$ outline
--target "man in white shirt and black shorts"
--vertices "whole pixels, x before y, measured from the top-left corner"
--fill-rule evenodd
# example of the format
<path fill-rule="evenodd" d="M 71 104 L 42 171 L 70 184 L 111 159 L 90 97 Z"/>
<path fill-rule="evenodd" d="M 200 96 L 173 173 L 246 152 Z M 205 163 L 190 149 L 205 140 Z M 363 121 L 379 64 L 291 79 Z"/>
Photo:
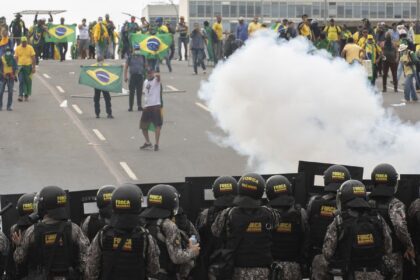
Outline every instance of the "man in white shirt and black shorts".
<path fill-rule="evenodd" d="M 147 71 L 147 78 L 144 83 L 143 88 L 144 97 L 144 101 L 143 111 L 140 122 L 140 129 L 141 129 L 146 141 L 140 148 L 142 150 L 150 148 L 154 145 L 150 142 L 148 130 L 154 126 L 155 134 L 155 140 L 154 151 L 159 151 L 159 140 L 160 136 L 161 128 L 163 124 L 162 109 L 163 105 L 162 100 L 162 87 L 159 73 L 155 74 L 154 70 L 149 68 Z"/>
<path fill-rule="evenodd" d="M 86 59 L 87 57 L 88 47 L 89 49 L 90 40 L 89 29 L 86 23 L 86 19 L 83 19 L 81 24 L 78 26 L 79 32 L 79 40 L 80 38 L 79 45 L 79 53 L 81 57 L 81 59 Z"/>

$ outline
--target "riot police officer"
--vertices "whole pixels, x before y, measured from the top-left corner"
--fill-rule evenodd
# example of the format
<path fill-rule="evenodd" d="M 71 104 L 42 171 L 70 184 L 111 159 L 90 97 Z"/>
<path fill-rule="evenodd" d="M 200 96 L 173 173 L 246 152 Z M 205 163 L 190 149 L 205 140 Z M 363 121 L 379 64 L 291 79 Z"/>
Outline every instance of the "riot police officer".
<path fill-rule="evenodd" d="M 272 266 L 272 275 L 271 279 L 279 279 L 298 280 L 302 279 L 301 265 L 306 265 L 307 258 L 309 235 L 309 226 L 307 220 L 306 211 L 297 204 L 293 196 L 293 188 L 291 182 L 285 177 L 280 175 L 276 175 L 269 178 L 266 183 L 266 194 L 269 201 L 268 205 L 276 211 L 279 217 L 279 224 L 273 233 L 273 244 L 271 250 L 273 256 L 274 262 Z"/>
<path fill-rule="evenodd" d="M 369 279 L 376 280 L 383 279 L 381 272 L 381 265 L 384 254 L 390 254 L 392 249 L 392 241 L 389 228 L 382 217 L 370 209 L 370 205 L 367 201 L 365 186 L 360 182 L 356 180 L 350 180 L 342 184 L 337 194 L 337 203 L 338 211 L 327 230 L 323 247 L 323 256 L 328 263 L 335 262 L 334 267 L 339 267 L 345 279 Z"/>
<path fill-rule="evenodd" d="M 143 195 L 141 191 L 136 185 L 130 184 L 124 184 L 116 189 L 112 194 L 111 202 L 113 211 L 110 224 L 101 229 L 95 237 L 89 249 L 85 278 L 89 280 L 103 279 L 116 280 L 145 279 L 154 272 L 159 270 L 159 250 L 153 238 L 144 228 L 139 225 L 139 215 L 143 199 Z"/>
<path fill-rule="evenodd" d="M 167 185 L 156 185 L 148 191 L 147 208 L 141 213 L 141 217 L 145 219 L 146 227 L 155 239 L 160 249 L 160 271 L 155 271 L 155 275 L 152 276 L 153 279 L 186 279 L 194 264 L 193 260 L 199 255 L 199 244 L 193 244 L 193 242 L 183 239 L 179 229 L 173 220 L 174 217 L 177 213 L 179 206 L 179 195 L 174 187 Z"/>
<path fill-rule="evenodd" d="M 310 199 L 307 209 L 308 215 L 308 219 L 310 230 L 310 250 L 309 254 L 310 262 L 319 254 L 320 256 L 325 235 L 328 225 L 333 221 L 334 213 L 337 209 L 336 204 L 336 193 L 341 184 L 350 179 L 350 172 L 344 166 L 338 165 L 332 165 L 324 171 L 324 190 L 326 194 L 319 196 L 315 196 Z M 312 261 L 312 275 L 317 273 L 318 266 L 317 262 Z"/>
<path fill-rule="evenodd" d="M 417 265 L 416 272 L 416 276 L 419 280 L 420 278 L 420 224 L 420 198 L 417 198 L 416 200 L 412 202 L 409 208 L 408 213 L 408 224 L 411 235 L 413 237 L 413 241 L 416 255 L 416 261 Z"/>
<path fill-rule="evenodd" d="M 209 263 L 209 259 L 211 255 L 216 249 L 220 249 L 223 245 L 222 239 L 214 237 L 211 231 L 211 226 L 220 212 L 229 207 L 233 207 L 233 201 L 238 189 L 237 182 L 232 176 L 221 176 L 215 180 L 212 186 L 212 191 L 215 199 L 211 207 L 203 210 L 198 216 L 196 225 L 200 235 L 201 241 L 200 264 L 200 271 L 201 279 L 207 278 L 207 274 Z"/>
<path fill-rule="evenodd" d="M 107 224 L 108 224 L 111 217 L 112 211 L 111 199 L 112 193 L 116 187 L 111 185 L 105 185 L 98 190 L 96 197 L 96 203 L 99 210 L 99 213 L 88 216 L 83 223 L 81 227 L 83 231 L 88 238 L 90 243 L 96 235 L 99 230 L 103 228 Z"/>
<path fill-rule="evenodd" d="M 406 259 L 415 259 L 414 247 L 407 227 L 405 210 L 405 205 L 398 199 L 394 197 L 397 190 L 398 180 L 398 175 L 394 167 L 389 164 L 380 164 L 375 167 L 371 175 L 371 179 L 373 184 L 373 189 L 371 193 L 369 202 L 372 207 L 384 218 L 391 230 L 392 242 L 392 255 L 384 258 L 385 266 L 391 268 L 392 279 L 403 279 L 403 254 Z"/>
<path fill-rule="evenodd" d="M 233 280 L 246 279 L 268 279 L 269 273 L 269 267 L 273 260 L 271 252 L 272 240 L 272 233 L 273 229 L 277 228 L 278 220 L 274 211 L 267 207 L 261 206 L 261 199 L 263 195 L 265 187 L 265 180 L 258 174 L 250 173 L 241 177 L 238 183 L 238 194 L 233 201 L 236 207 L 224 209 L 217 217 L 212 226 L 212 233 L 217 237 L 226 236 L 226 246 L 234 251 L 234 263 Z"/>
<path fill-rule="evenodd" d="M 22 195 L 18 200 L 16 207 L 19 217 L 16 224 L 12 225 L 10 232 L 10 237 L 16 234 L 22 236 L 24 235 L 27 229 L 37 221 L 33 216 L 34 208 L 34 200 L 36 193 L 30 193 Z M 12 254 L 9 259 L 10 263 L 8 265 L 7 274 L 13 279 L 20 279 L 26 276 L 28 272 L 26 266 L 22 265 L 16 266 L 13 260 Z M 14 243 L 12 247 L 12 252 L 15 252 L 16 247 Z"/>
<path fill-rule="evenodd" d="M 23 237 L 18 233 L 14 233 L 13 240 L 17 247 L 14 253 L 14 259 L 17 265 L 27 262 L 28 267 L 28 279 L 80 279 L 85 267 L 86 252 L 89 245 L 89 241 L 82 232 L 79 226 L 69 221 L 68 206 L 68 199 L 65 191 L 57 186 L 49 186 L 44 188 L 35 196 L 35 210 L 42 219 L 40 222 L 29 227 L 26 231 Z"/>

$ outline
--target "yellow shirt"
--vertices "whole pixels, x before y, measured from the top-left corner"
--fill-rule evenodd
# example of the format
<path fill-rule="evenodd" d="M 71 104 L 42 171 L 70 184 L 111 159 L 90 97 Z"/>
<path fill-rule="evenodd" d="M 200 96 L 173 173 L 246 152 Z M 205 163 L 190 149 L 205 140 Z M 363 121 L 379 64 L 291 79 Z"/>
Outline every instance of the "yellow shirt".
<path fill-rule="evenodd" d="M 363 48 L 365 47 L 367 39 L 366 37 L 361 37 L 360 39 L 359 37 L 358 44 L 359 46 Z"/>
<path fill-rule="evenodd" d="M 413 71 L 412 66 L 409 65 L 410 61 L 408 52 L 406 52 L 401 56 L 400 61 L 401 62 L 403 63 L 403 68 L 405 76 L 413 74 Z"/>
<path fill-rule="evenodd" d="M 311 31 L 310 27 L 306 24 L 302 24 L 300 30 L 300 34 L 303 36 L 307 37 L 311 36 Z"/>
<path fill-rule="evenodd" d="M 94 27 L 94 41 L 97 42 L 105 39 L 109 39 L 109 36 L 108 31 L 104 23 L 100 23 L 98 22 Z"/>
<path fill-rule="evenodd" d="M 346 44 L 343 50 L 345 53 L 345 58 L 348 63 L 352 63 L 355 61 L 360 61 L 360 53 L 362 49 L 361 47 L 356 44 L 352 43 L 354 44 Z"/>
<path fill-rule="evenodd" d="M 251 35 L 258 30 L 262 28 L 261 23 L 257 22 L 258 23 L 252 22 L 250 24 L 249 22 L 248 29 L 248 34 Z"/>
<path fill-rule="evenodd" d="M 360 35 L 358 31 L 353 34 L 353 38 L 355 43 L 358 44 L 359 39 Z"/>
<path fill-rule="evenodd" d="M 33 59 L 35 56 L 35 52 L 32 46 L 30 45 L 26 45 L 28 46 L 24 47 L 21 45 L 20 45 L 16 47 L 15 52 L 15 58 L 16 56 L 18 66 L 25 66 L 32 65 Z"/>
<path fill-rule="evenodd" d="M 217 23 L 217 22 L 213 24 L 213 29 L 217 36 L 219 41 L 223 40 L 223 27 L 221 23 Z"/>
<path fill-rule="evenodd" d="M 163 25 L 159 27 L 158 30 L 160 33 L 169 33 L 169 31 L 167 27 L 168 26 Z"/>
<path fill-rule="evenodd" d="M 335 25 L 336 26 L 326 26 L 323 31 L 327 33 L 327 39 L 330 41 L 338 41 L 339 39 L 339 33 L 341 32 L 341 28 Z"/>

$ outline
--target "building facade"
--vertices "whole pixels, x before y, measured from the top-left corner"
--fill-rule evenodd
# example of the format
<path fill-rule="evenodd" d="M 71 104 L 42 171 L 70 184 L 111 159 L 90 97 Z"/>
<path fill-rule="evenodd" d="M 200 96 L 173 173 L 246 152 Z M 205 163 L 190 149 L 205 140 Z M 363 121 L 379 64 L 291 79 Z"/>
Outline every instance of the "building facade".
<path fill-rule="evenodd" d="M 351 1 L 341 0 L 330 1 L 318 0 L 263 0 L 259 1 L 245 0 L 236 1 L 222 0 L 180 0 L 180 15 L 185 15 L 191 25 L 195 22 L 201 23 L 206 20 L 212 21 L 216 15 L 221 15 L 223 19 L 223 23 L 225 30 L 230 30 L 234 28 L 239 17 L 244 17 L 248 22 L 255 16 L 259 16 L 263 21 L 268 23 L 285 18 L 297 21 L 304 13 L 310 17 L 322 21 L 326 19 L 333 18 L 340 22 L 347 22 L 356 24 L 363 18 L 368 18 L 374 22 L 384 21 L 389 22 L 404 20 L 415 20 L 417 16 L 417 0 L 355 0 Z"/>
<path fill-rule="evenodd" d="M 178 20 L 178 12 L 179 6 L 174 4 L 151 4 L 144 7 L 142 14 L 150 23 L 155 22 L 156 18 L 161 17 L 163 18 L 164 22 L 170 22 L 174 28 Z"/>

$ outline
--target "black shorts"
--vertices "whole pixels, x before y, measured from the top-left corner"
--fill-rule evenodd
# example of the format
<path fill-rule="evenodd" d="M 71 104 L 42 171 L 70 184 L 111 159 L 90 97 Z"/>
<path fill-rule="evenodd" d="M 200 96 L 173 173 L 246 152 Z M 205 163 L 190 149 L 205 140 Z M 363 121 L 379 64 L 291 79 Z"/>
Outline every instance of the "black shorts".
<path fill-rule="evenodd" d="M 148 129 L 150 124 L 153 123 L 155 127 L 160 127 L 164 124 L 163 123 L 162 109 L 160 105 L 156 105 L 158 106 L 145 107 L 142 114 L 140 122 L 140 129 L 144 130 Z"/>

